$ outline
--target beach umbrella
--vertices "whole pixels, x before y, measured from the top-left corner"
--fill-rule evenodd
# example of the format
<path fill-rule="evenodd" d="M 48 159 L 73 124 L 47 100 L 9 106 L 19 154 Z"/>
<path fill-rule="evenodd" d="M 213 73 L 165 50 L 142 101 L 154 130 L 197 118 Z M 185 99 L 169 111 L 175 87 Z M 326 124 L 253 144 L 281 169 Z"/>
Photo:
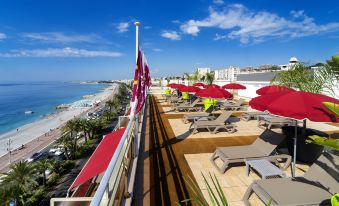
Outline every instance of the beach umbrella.
<path fill-rule="evenodd" d="M 323 102 L 330 102 L 334 103 L 339 104 L 339 100 L 325 95 L 301 91 L 284 91 L 282 92 L 274 93 L 260 96 L 252 99 L 249 103 L 251 107 L 258 110 L 263 111 L 267 110 L 272 114 L 289 118 L 295 119 L 295 132 L 293 154 L 293 177 L 295 174 L 296 153 L 297 147 L 297 120 L 304 120 L 308 119 L 312 121 L 319 122 L 339 122 L 339 117 L 334 115 L 332 112 L 323 105 Z"/>
<path fill-rule="evenodd" d="M 214 87 L 215 88 L 222 88 L 218 85 L 214 84 L 208 84 L 210 85 L 205 85 L 204 88 Z"/>
<path fill-rule="evenodd" d="M 200 88 L 193 86 L 184 86 L 178 89 L 182 92 L 184 92 L 195 93 L 201 90 Z"/>
<path fill-rule="evenodd" d="M 193 86 L 200 87 L 198 86 L 204 87 L 206 85 L 204 83 L 198 82 L 196 83 L 194 83 Z"/>
<path fill-rule="evenodd" d="M 184 86 L 185 86 L 185 85 L 173 83 L 169 84 L 167 86 L 173 89 L 178 89 Z"/>
<path fill-rule="evenodd" d="M 245 89 L 247 88 L 243 85 L 236 83 L 231 83 L 227 84 L 223 86 L 222 87 L 222 88 L 227 89 L 237 90 L 241 89 Z"/>
<path fill-rule="evenodd" d="M 234 96 L 231 93 L 223 89 L 219 88 L 218 88 L 211 86 L 212 87 L 208 87 L 197 92 L 196 93 L 195 95 L 199 97 L 206 98 L 215 98 L 219 99 L 220 98 L 224 98 L 229 99 L 227 98 L 231 98 Z"/>
<path fill-rule="evenodd" d="M 293 89 L 285 86 L 273 85 L 268 85 L 270 86 L 265 86 L 255 91 L 259 95 L 269 94 L 283 91 L 296 91 Z"/>

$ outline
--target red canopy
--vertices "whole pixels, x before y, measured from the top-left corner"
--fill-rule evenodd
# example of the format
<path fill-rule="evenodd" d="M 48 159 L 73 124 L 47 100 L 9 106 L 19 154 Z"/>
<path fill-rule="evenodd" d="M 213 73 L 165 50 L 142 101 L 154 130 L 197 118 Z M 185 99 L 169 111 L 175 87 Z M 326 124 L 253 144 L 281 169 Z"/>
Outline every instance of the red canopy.
<path fill-rule="evenodd" d="M 223 89 L 214 87 L 208 87 L 205 89 L 201 90 L 195 94 L 195 95 L 199 97 L 210 98 L 226 98 L 226 99 L 234 97 L 233 96 L 233 95 L 227 91 Z"/>
<path fill-rule="evenodd" d="M 293 89 L 285 86 L 273 85 L 268 85 L 270 86 L 265 86 L 257 90 L 256 93 L 259 95 L 269 94 L 283 91 L 296 91 Z"/>
<path fill-rule="evenodd" d="M 214 84 L 208 84 L 210 85 L 205 85 L 204 88 L 213 87 L 218 88 L 222 88 L 218 85 Z"/>
<path fill-rule="evenodd" d="M 198 82 L 199 83 L 194 83 L 193 86 L 197 86 L 195 87 L 200 86 L 204 87 L 206 85 L 204 83 Z"/>
<path fill-rule="evenodd" d="M 197 87 L 193 86 L 184 86 L 178 89 L 182 92 L 190 92 L 194 93 L 200 91 L 201 89 Z"/>
<path fill-rule="evenodd" d="M 69 190 L 80 185 L 94 177 L 98 175 L 106 170 L 111 160 L 112 156 L 113 156 L 120 141 L 125 131 L 125 128 L 121 128 L 105 136 L 91 156 L 79 174 L 70 187 Z"/>
<path fill-rule="evenodd" d="M 184 86 L 185 86 L 185 85 L 173 83 L 169 84 L 166 86 L 169 87 L 173 89 L 178 89 Z"/>
<path fill-rule="evenodd" d="M 241 89 L 245 89 L 247 88 L 243 85 L 236 83 L 230 83 L 225 85 L 221 88 L 228 89 L 238 90 Z"/>
<path fill-rule="evenodd" d="M 339 104 L 339 100 L 329 97 L 324 95 L 301 91 L 294 91 L 290 92 L 286 91 L 284 92 L 269 94 L 254 98 L 250 102 L 250 106 L 254 108 L 262 111 L 267 110 L 272 114 L 301 120 L 308 119 L 312 121 L 321 122 L 339 122 L 339 117 L 335 115 L 322 104 L 324 102 L 331 102 Z"/>

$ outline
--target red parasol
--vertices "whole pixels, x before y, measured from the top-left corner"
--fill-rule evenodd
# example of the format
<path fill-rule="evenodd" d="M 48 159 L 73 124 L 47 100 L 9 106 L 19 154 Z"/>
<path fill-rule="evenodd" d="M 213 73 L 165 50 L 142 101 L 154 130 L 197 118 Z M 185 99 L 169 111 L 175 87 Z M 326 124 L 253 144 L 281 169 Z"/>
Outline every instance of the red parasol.
<path fill-rule="evenodd" d="M 271 113 L 277 115 L 300 120 L 307 119 L 318 122 L 339 122 L 339 117 L 335 117 L 333 113 L 322 104 L 324 102 L 331 102 L 339 104 L 339 100 L 320 94 L 313 93 L 301 91 L 284 91 L 260 96 L 252 99 L 249 103 L 252 108 L 262 111 L 267 110 Z"/>
<path fill-rule="evenodd" d="M 211 86 L 212 87 L 208 87 L 202 90 L 201 90 L 195 94 L 196 96 L 206 98 L 226 98 L 226 99 L 234 97 L 233 96 L 233 95 L 227 91 L 223 89 L 218 88 Z"/>
<path fill-rule="evenodd" d="M 257 90 L 256 93 L 259 95 L 269 94 L 283 91 L 296 91 L 293 89 L 285 86 L 273 85 L 268 85 L 270 86 L 265 86 Z"/>
<path fill-rule="evenodd" d="M 178 89 L 184 86 L 185 86 L 185 85 L 173 83 L 169 84 L 166 86 L 169 87 L 173 89 Z"/>
<path fill-rule="evenodd" d="M 330 102 L 334 103 L 339 104 L 339 100 L 329 97 L 324 95 L 301 91 L 283 91 L 285 92 L 274 93 L 261 96 L 254 98 L 249 102 L 250 106 L 254 108 L 262 111 L 267 110 L 271 113 L 277 115 L 295 119 L 302 120 L 308 119 L 313 121 L 322 122 L 339 122 L 339 117 L 334 115 L 332 112 L 323 105 L 323 102 Z M 294 140 L 293 165 L 293 177 L 295 174 L 295 169 L 297 145 L 297 129 L 296 129 Z M 297 127 L 297 123 L 294 125 Z"/>
<path fill-rule="evenodd" d="M 195 93 L 201 90 L 200 88 L 193 86 L 184 86 L 178 89 L 182 92 L 184 92 Z"/>
<path fill-rule="evenodd" d="M 204 87 L 206 85 L 200 82 L 197 83 L 195 83 L 192 85 L 197 87 L 200 86 Z"/>
<path fill-rule="evenodd" d="M 218 85 L 214 84 L 208 84 L 210 85 L 205 85 L 204 88 L 214 87 L 215 88 L 222 88 Z"/>
<path fill-rule="evenodd" d="M 223 86 L 222 87 L 222 88 L 227 89 L 239 90 L 240 89 L 245 89 L 247 88 L 243 85 L 236 83 L 231 83 L 227 84 Z"/>

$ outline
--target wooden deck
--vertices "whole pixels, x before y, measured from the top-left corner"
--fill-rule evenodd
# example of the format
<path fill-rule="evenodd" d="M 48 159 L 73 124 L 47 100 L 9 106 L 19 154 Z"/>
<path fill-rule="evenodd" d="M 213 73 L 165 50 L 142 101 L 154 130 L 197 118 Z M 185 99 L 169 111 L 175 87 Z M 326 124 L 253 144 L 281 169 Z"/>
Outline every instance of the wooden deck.
<path fill-rule="evenodd" d="M 180 140 L 175 137 L 174 132 L 175 128 L 170 127 L 169 119 L 174 118 L 177 114 L 165 114 L 159 101 L 155 96 L 151 96 L 149 100 L 149 106 L 147 109 L 147 118 L 146 127 L 143 132 L 145 137 L 141 143 L 141 148 L 138 165 L 134 200 L 132 205 L 176 205 L 181 201 L 190 198 L 190 191 L 183 178 L 189 176 L 194 177 L 184 155 L 189 154 L 210 153 L 214 151 L 217 146 L 225 146 L 244 145 L 251 144 L 256 138 L 256 136 L 249 136 L 240 138 L 236 137 L 197 139 L 192 139 Z M 178 114 L 177 118 L 181 118 L 182 114 Z"/>
<path fill-rule="evenodd" d="M 216 147 L 244 145 L 250 144 L 260 135 L 263 130 L 256 127 L 255 123 L 251 122 L 241 126 L 237 132 L 233 134 L 222 132 L 212 135 L 208 132 L 202 132 L 195 135 L 185 134 L 188 128 L 180 119 L 186 113 L 180 112 L 178 113 L 170 112 L 170 105 L 163 100 L 161 96 L 150 96 L 147 111 L 146 126 L 143 131 L 144 137 L 141 142 L 141 147 L 138 165 L 135 192 L 135 197 L 133 201 L 133 205 L 177 205 L 180 201 L 191 198 L 191 192 L 184 179 L 189 176 L 194 178 L 205 195 L 206 189 L 203 183 L 201 172 L 205 174 L 209 172 L 216 174 L 222 185 L 228 199 L 231 205 L 243 205 L 241 199 L 249 184 L 254 180 L 259 178 L 254 172 L 248 177 L 246 176 L 245 169 L 243 165 L 232 168 L 222 175 L 217 172 L 209 161 L 209 158 Z M 303 174 L 308 167 L 307 165 L 298 165 L 299 169 L 297 174 Z M 262 205 L 261 201 L 255 197 L 251 198 L 251 202 L 255 205 Z M 321 126 L 328 129 L 326 124 Z M 251 126 L 252 131 L 246 126 Z M 186 205 L 192 205 L 189 203 L 185 203 Z M 290 170 L 286 171 L 289 175 Z"/>

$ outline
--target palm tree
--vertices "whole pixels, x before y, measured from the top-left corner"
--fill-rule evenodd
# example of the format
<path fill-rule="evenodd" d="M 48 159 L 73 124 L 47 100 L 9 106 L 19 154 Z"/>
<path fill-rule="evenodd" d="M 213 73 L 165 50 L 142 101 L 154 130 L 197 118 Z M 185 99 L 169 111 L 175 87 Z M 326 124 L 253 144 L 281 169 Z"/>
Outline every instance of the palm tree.
<path fill-rule="evenodd" d="M 334 94 L 334 88 L 338 86 L 336 81 L 337 81 L 336 73 L 337 69 L 336 66 L 330 63 L 331 64 L 326 64 L 313 71 L 303 63 L 299 63 L 295 65 L 291 70 L 279 72 L 275 76 L 272 80 L 271 83 L 290 87 L 300 89 L 298 90 L 316 93 L 328 92 Z"/>
<path fill-rule="evenodd" d="M 210 85 L 211 84 L 212 84 L 214 80 L 214 76 L 215 77 L 213 72 L 208 72 L 210 73 L 206 73 L 205 78 L 206 83 Z"/>
<path fill-rule="evenodd" d="M 26 161 L 20 161 L 10 166 L 11 171 L 7 173 L 7 175 L 4 179 L 4 184 L 5 184 L 9 187 L 11 192 L 15 197 L 16 201 L 19 202 L 23 203 L 24 201 L 25 196 L 31 194 L 32 191 L 38 184 L 36 180 L 36 171 L 32 166 L 31 164 Z"/>
<path fill-rule="evenodd" d="M 109 111 L 112 112 L 112 109 L 114 104 L 114 100 L 112 98 L 110 101 L 109 99 L 106 103 L 106 104 L 109 108 Z"/>
<path fill-rule="evenodd" d="M 41 160 L 36 162 L 34 165 L 34 168 L 42 175 L 43 179 L 43 185 L 45 185 L 47 177 L 46 179 L 46 170 L 51 169 L 52 169 L 52 164 L 50 160 L 46 158 L 45 158 Z"/>
<path fill-rule="evenodd" d="M 62 146 L 63 147 L 66 158 L 67 159 L 71 159 L 73 152 L 72 150 L 73 146 L 72 147 L 73 143 L 72 138 L 71 138 L 69 133 L 64 133 L 61 137 L 56 140 L 56 143 Z M 71 155 L 68 154 L 71 153 Z"/>

